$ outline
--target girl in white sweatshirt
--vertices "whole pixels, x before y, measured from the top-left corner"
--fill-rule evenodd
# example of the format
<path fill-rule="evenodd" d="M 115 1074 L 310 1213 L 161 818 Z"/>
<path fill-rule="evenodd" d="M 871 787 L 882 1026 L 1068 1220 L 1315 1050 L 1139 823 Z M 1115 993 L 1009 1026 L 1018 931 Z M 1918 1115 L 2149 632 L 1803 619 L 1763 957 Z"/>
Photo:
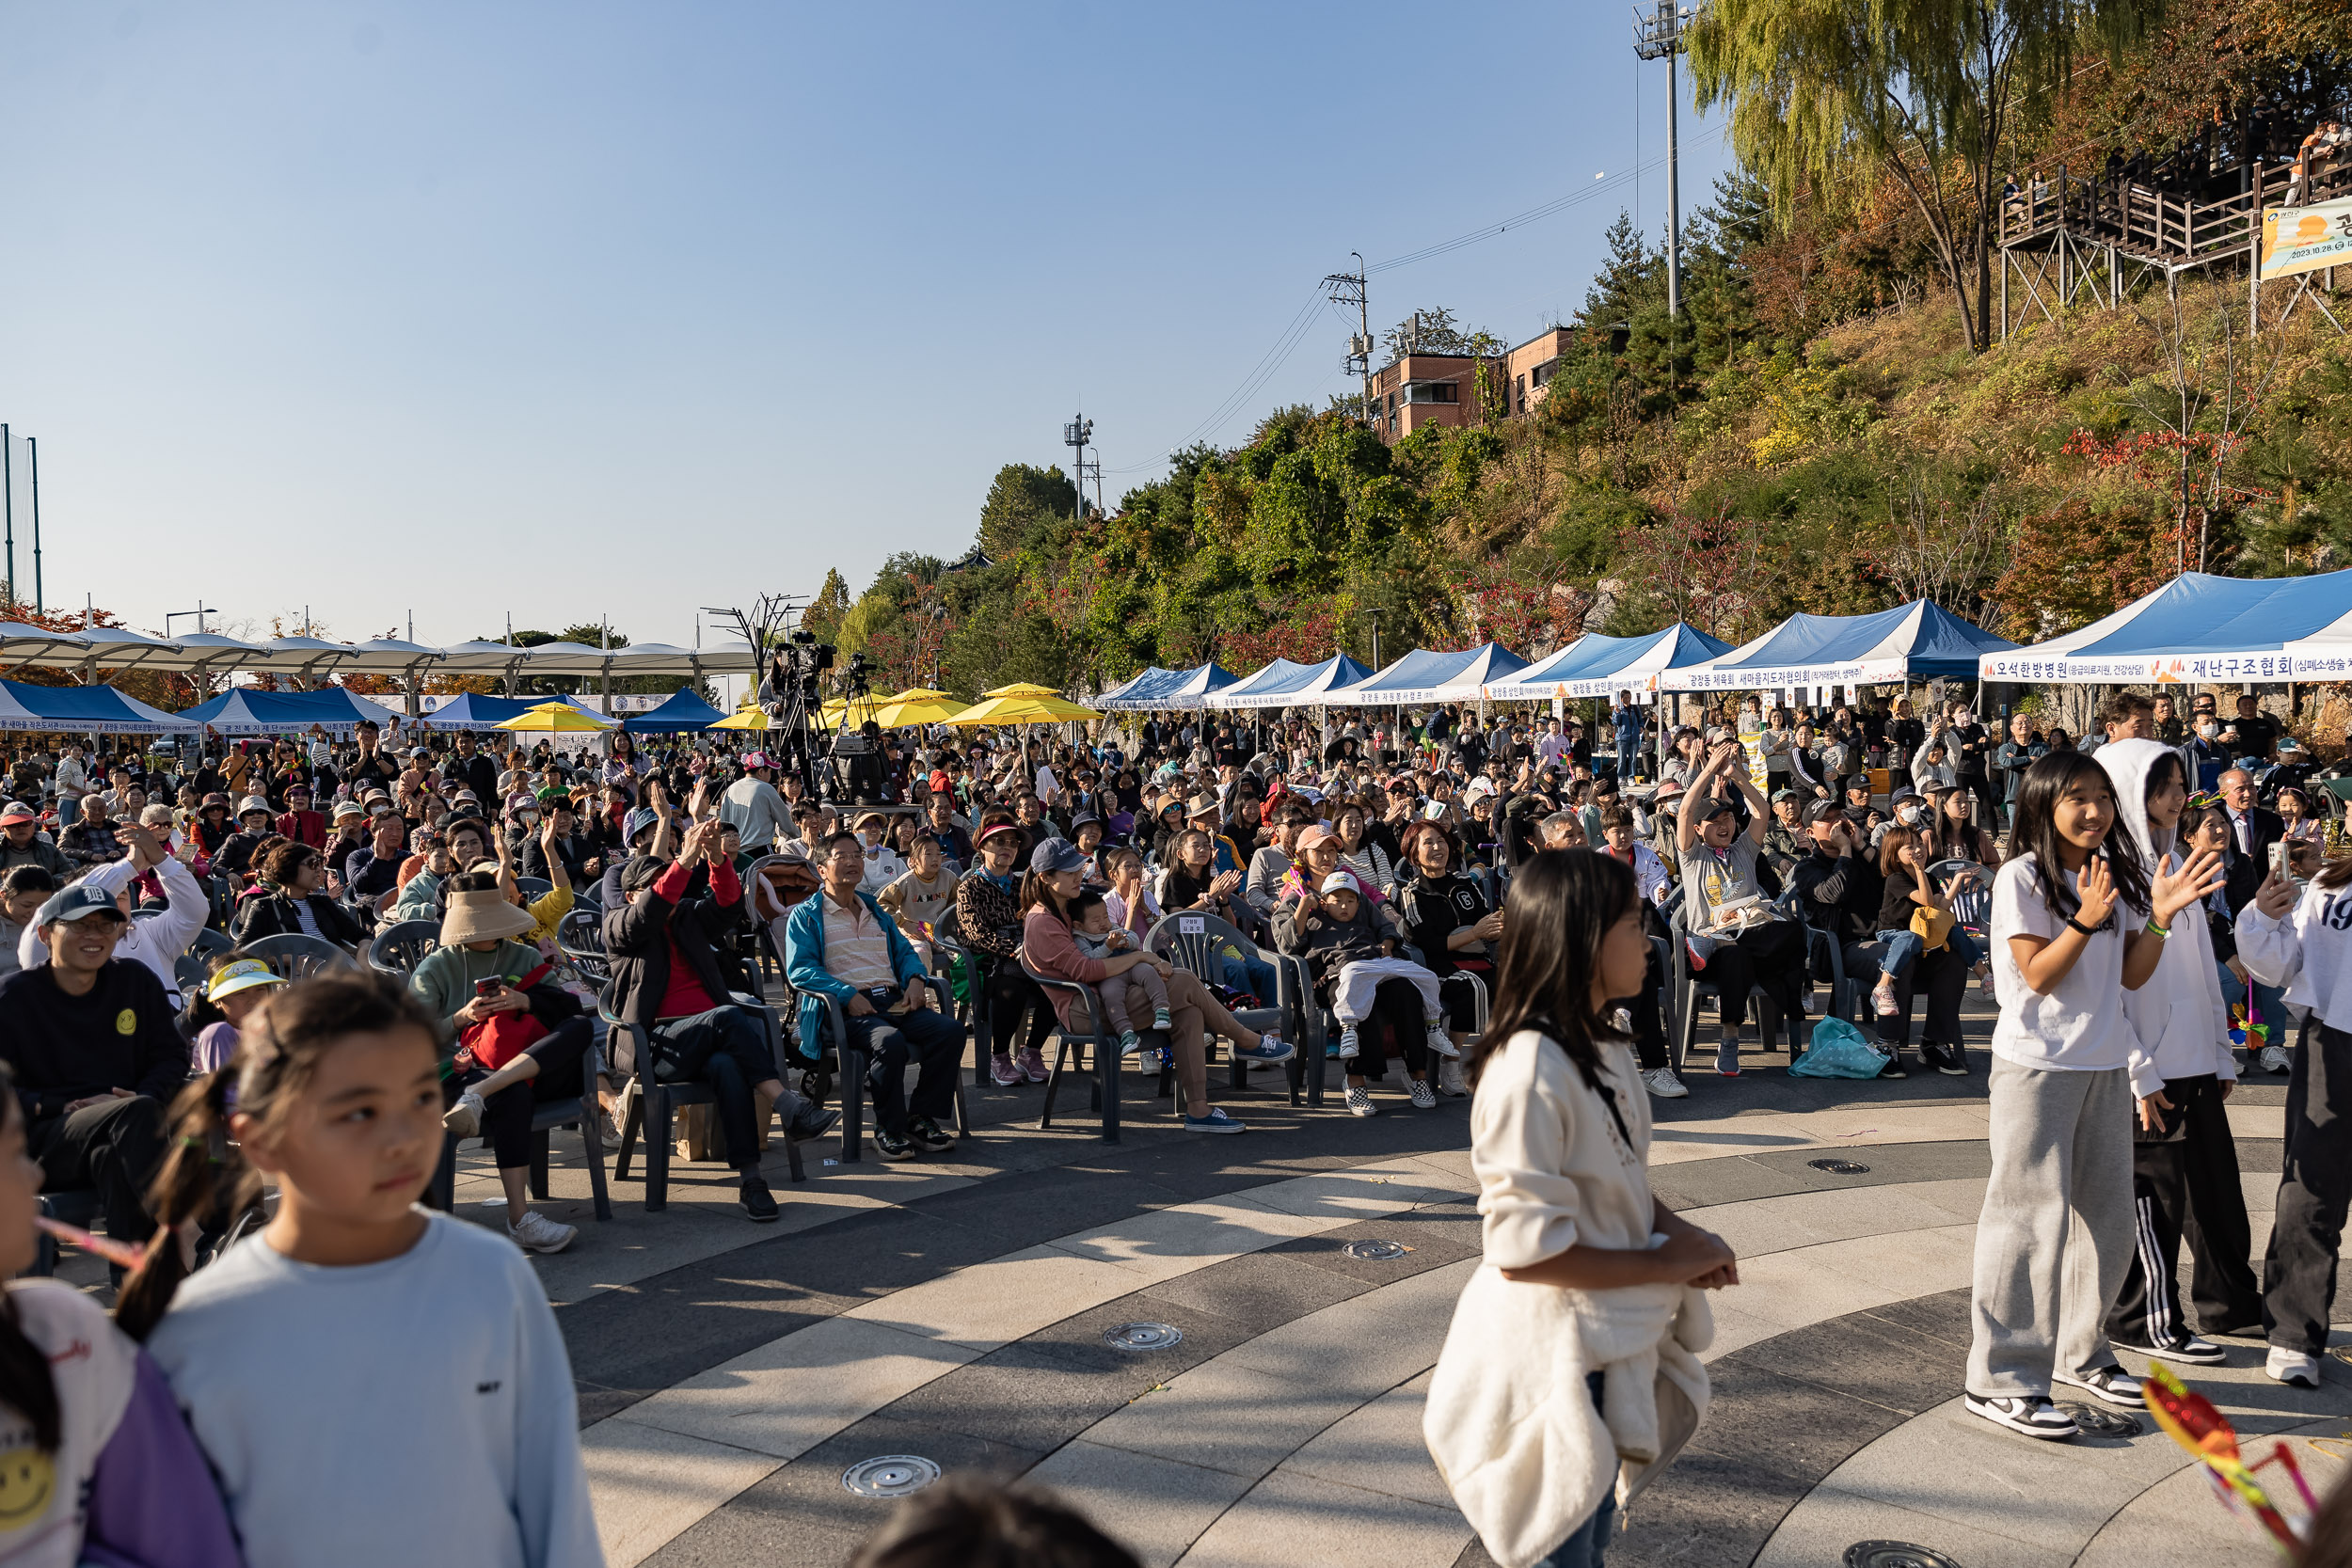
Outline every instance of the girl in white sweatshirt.
<path fill-rule="evenodd" d="M 2239 959 L 2263 984 L 2284 986 L 2288 1006 L 2308 1007 L 2318 1028 L 2292 1058 L 2285 1112 L 2283 1170 L 2265 1266 L 2263 1317 L 2269 1348 L 2265 1370 L 2272 1378 L 2308 1387 L 2317 1386 L 2328 1338 L 2339 1253 L 2352 1189 L 2352 858 L 2331 861 L 2302 889 L 2273 872 L 2238 919 Z"/>
<path fill-rule="evenodd" d="M 2130 1267 L 2106 1322 L 2109 1340 L 2162 1359 L 2210 1366 L 2226 1361 L 2224 1349 L 2191 1332 L 2182 1310 L 2176 1265 L 2185 1228 L 2189 1234 L 2195 1265 L 2192 1295 L 2204 1334 L 2251 1333 L 2260 1323 L 2260 1294 L 2250 1264 L 2250 1231 L 2225 1102 L 2235 1086 L 2236 1070 L 2209 931 L 2194 906 L 2176 918 L 2148 983 L 2123 995 L 2123 1011 L 2134 1032 L 2128 1069 L 2136 1102 L 2133 1193 L 2136 1242 Z M 2149 739 L 2110 741 L 2094 755 L 2113 782 L 2120 816 L 2147 863 L 2158 872 L 2176 872 L 2201 851 L 2217 858 L 2221 843 L 2200 844 L 2181 831 L 2188 795 L 2185 759 L 2178 750 Z"/>
<path fill-rule="evenodd" d="M 1649 948 L 1634 878 L 1622 863 L 1579 848 L 1543 852 L 1524 864 L 1508 893 L 1490 1027 L 1464 1060 L 1472 1087 L 1472 1166 L 1479 1182 L 1485 1259 L 1458 1303 L 1427 1399 L 1423 1436 L 1458 1505 L 1502 1568 L 1599 1568 L 1621 1506 L 1657 1476 L 1695 1430 L 1707 1404 L 1707 1375 L 1697 1357 L 1712 1335 L 1702 1291 L 1738 1283 L 1736 1259 L 1722 1240 L 1681 1220 L 1650 1194 L 1645 1168 L 1651 1121 L 1629 1042 L 1615 1031 L 1610 997 L 1632 994 L 1644 981 Z"/>

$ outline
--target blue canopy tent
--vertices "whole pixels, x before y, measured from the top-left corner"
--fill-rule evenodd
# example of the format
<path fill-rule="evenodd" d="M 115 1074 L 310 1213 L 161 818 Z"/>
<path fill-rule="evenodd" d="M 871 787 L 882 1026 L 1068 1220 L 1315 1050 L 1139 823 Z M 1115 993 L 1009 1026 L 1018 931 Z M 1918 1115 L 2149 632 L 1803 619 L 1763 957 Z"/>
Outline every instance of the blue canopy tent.
<path fill-rule="evenodd" d="M 1470 650 L 1451 651 L 1416 650 L 1400 657 L 1381 672 L 1359 683 L 1328 693 L 1320 700 L 1334 705 L 1367 706 L 1479 701 L 1483 686 L 1507 678 L 1526 667 L 1526 659 L 1490 641 Z"/>
<path fill-rule="evenodd" d="M 1655 692 L 1664 673 L 1710 660 L 1730 651 L 1729 644 L 1679 622 L 1661 631 L 1630 638 L 1589 634 L 1506 679 L 1486 685 L 1484 695 L 1490 701 L 1608 698 L 1621 691 Z"/>
<path fill-rule="evenodd" d="M 1967 623 L 1924 599 L 1883 611 L 1851 618 L 1796 614 L 1757 639 L 1706 662 L 1662 672 L 1659 689 L 1678 691 L 1755 690 L 1812 686 L 1871 684 L 1939 677 L 1976 679 L 1984 655 L 2014 649 L 2016 645 Z"/>
<path fill-rule="evenodd" d="M 1120 711 L 1189 711 L 1203 708 L 1210 694 L 1234 685 L 1238 678 L 1213 661 L 1186 672 L 1169 673 L 1158 690 L 1142 691 L 1140 678 L 1115 700 L 1101 700 L 1095 705 L 1098 709 Z"/>
<path fill-rule="evenodd" d="M 152 735 L 194 732 L 199 723 L 187 715 L 166 713 L 102 684 L 56 687 L 0 681 L 0 730 L 42 733 Z"/>
<path fill-rule="evenodd" d="M 683 688 L 651 710 L 627 718 L 621 726 L 624 730 L 632 733 L 675 733 L 703 730 L 727 717 L 703 699 L 691 688 Z"/>
<path fill-rule="evenodd" d="M 1978 663 L 1983 679 L 2063 684 L 2230 683 L 2352 679 L 2352 569 L 2294 578 L 2248 580 L 2188 573 L 2096 623 L 2043 642 L 1988 653 Z"/>
<path fill-rule="evenodd" d="M 1245 705 L 1240 701 L 1254 691 L 1279 687 L 1310 667 L 1285 658 L 1279 657 L 1208 697 L 1207 706 L 1221 708 Z"/>
<path fill-rule="evenodd" d="M 524 711 L 532 704 L 519 700 L 465 693 L 423 715 L 420 722 L 431 729 L 486 731 Z"/>
<path fill-rule="evenodd" d="M 1225 709 L 1314 706 L 1330 701 L 1329 692 L 1359 684 L 1373 673 L 1368 668 L 1343 654 L 1314 665 L 1291 665 L 1286 673 L 1268 679 L 1264 671 L 1211 697 L 1211 706 Z M 1278 659 L 1268 670 L 1289 662 Z"/>
<path fill-rule="evenodd" d="M 180 718 L 210 727 L 222 735 L 303 734 L 315 725 L 333 733 L 348 733 L 364 720 L 387 728 L 402 721 L 402 716 L 339 686 L 315 690 L 277 692 L 239 687 L 183 713 Z"/>
<path fill-rule="evenodd" d="M 1091 705 L 1098 710 L 1117 710 L 1122 699 L 1132 696 L 1147 696 L 1168 689 L 1179 678 L 1178 673 L 1154 665 L 1103 692 Z"/>
<path fill-rule="evenodd" d="M 1099 711 L 1145 711 L 1160 707 L 1160 700 L 1184 681 L 1187 672 L 1172 672 L 1153 665 L 1096 700 L 1091 705 Z"/>

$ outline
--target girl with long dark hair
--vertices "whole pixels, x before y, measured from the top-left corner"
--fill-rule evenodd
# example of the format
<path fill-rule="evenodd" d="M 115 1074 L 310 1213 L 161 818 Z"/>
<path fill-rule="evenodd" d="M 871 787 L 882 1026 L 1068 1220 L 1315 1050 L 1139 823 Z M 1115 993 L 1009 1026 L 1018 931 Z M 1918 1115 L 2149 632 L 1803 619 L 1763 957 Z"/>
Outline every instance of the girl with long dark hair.
<path fill-rule="evenodd" d="M 2055 1440 L 2077 1435 L 2078 1424 L 2050 1400 L 2054 1380 L 2126 1409 L 2145 1406 L 2138 1384 L 2117 1362 L 2104 1328 L 2133 1252 L 2131 1055 L 2136 1040 L 2121 1002 L 2153 976 L 2173 920 L 2220 884 L 2219 865 L 2208 855 L 2152 877 L 2131 834 L 2114 832 L 2120 813 L 2107 773 L 2089 755 L 2057 752 L 2035 762 L 2023 778 L 2012 825 L 2012 853 L 1994 879 L 1991 937 L 2000 1008 L 1988 1075 L 1992 1174 L 1978 1228 L 1964 1406 L 1973 1414 L 2023 1435 Z"/>
<path fill-rule="evenodd" d="M 1652 1123 L 1629 1043 L 1614 1027 L 1613 1002 L 1642 984 L 1649 945 L 1633 875 L 1620 863 L 1585 849 L 1539 852 L 1523 864 L 1506 897 L 1490 1026 L 1469 1053 L 1473 1170 L 1479 1180 L 1485 1261 L 1462 1293 L 1429 1390 L 1423 1436 L 1457 1504 L 1499 1561 L 1577 1568 L 1598 1564 L 1614 1528 L 1620 1476 L 1628 1500 L 1652 1482 L 1695 1431 L 1708 1402 L 1708 1376 L 1697 1356 L 1712 1339 L 1711 1316 L 1699 1291 L 1739 1283 L 1736 1259 L 1724 1241 L 1685 1222 L 1650 1193 L 1645 1167 Z M 1648 1389 L 1611 1389 L 1622 1378 L 1647 1378 Z"/>

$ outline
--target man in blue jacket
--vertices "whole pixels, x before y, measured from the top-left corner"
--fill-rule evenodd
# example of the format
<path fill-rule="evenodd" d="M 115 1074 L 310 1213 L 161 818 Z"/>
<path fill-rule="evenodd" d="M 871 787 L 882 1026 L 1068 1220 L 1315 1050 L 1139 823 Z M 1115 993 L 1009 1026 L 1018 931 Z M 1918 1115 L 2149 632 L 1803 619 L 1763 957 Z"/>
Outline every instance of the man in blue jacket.
<path fill-rule="evenodd" d="M 859 885 L 865 870 L 865 846 L 858 834 L 846 831 L 834 833 L 823 846 L 819 892 L 793 909 L 787 921 L 786 964 L 788 982 L 802 996 L 801 1023 L 803 1053 L 821 1058 L 828 996 L 840 1004 L 853 1044 L 867 1053 L 867 1097 L 874 1111 L 876 1147 L 885 1160 L 902 1161 L 920 1151 L 942 1152 L 954 1148 L 955 1137 L 939 1124 L 950 1116 L 964 1035 L 943 995 L 932 998 L 938 1008 L 925 1005 L 926 984 L 920 961 L 890 916 Z M 911 1098 L 904 1091 L 904 1069 L 911 1059 L 920 1064 L 916 1086 Z"/>

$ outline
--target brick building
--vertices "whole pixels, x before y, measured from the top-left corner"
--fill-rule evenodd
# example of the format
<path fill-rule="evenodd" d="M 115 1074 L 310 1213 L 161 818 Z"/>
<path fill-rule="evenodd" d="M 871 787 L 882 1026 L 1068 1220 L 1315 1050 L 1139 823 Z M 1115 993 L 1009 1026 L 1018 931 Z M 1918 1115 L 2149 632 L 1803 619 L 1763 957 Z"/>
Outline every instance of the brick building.
<path fill-rule="evenodd" d="M 1375 432 L 1390 444 L 1430 423 L 1459 427 L 1482 421 L 1488 411 L 1481 407 L 1481 396 L 1501 399 L 1497 411 L 1510 417 L 1524 417 L 1536 407 L 1571 338 L 1571 327 L 1552 327 L 1501 356 L 1479 356 L 1437 353 L 1411 353 L 1373 372 L 1371 417 Z"/>

